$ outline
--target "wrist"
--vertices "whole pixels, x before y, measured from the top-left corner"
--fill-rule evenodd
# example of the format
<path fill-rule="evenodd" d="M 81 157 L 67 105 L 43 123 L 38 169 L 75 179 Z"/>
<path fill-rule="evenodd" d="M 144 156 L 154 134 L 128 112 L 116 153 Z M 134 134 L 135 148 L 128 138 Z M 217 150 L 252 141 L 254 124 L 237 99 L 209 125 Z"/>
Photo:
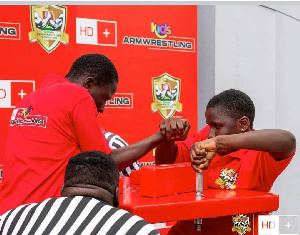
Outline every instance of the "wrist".
<path fill-rule="evenodd" d="M 155 141 L 159 142 L 157 143 L 163 143 L 161 142 L 167 141 L 166 137 L 163 136 L 160 132 L 159 130 L 158 132 L 154 134 Z"/>
<path fill-rule="evenodd" d="M 222 151 L 223 143 L 222 136 L 217 136 L 211 139 L 213 139 L 214 140 L 216 148 L 216 152 L 220 151 L 221 149 Z"/>

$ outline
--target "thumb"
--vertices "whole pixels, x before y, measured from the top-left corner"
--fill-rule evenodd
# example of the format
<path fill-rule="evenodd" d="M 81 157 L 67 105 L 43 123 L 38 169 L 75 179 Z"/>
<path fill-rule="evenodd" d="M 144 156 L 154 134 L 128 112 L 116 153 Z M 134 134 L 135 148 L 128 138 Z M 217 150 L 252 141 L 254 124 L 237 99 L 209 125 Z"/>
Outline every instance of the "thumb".
<path fill-rule="evenodd" d="M 199 143 L 197 147 L 200 149 L 205 149 L 207 151 L 212 151 L 216 150 L 216 145 L 215 141 L 211 140 L 205 140 L 207 141 L 203 141 Z"/>
<path fill-rule="evenodd" d="M 200 164 L 199 169 L 202 170 L 207 169 L 209 164 L 209 162 L 208 161 L 204 162 L 206 163 Z"/>

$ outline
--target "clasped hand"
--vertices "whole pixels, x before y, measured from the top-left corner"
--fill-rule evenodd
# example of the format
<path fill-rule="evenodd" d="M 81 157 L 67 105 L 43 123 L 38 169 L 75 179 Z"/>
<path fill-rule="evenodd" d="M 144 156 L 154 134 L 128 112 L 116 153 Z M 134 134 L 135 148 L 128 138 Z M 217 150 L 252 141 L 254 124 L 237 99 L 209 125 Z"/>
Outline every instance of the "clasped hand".
<path fill-rule="evenodd" d="M 189 128 L 190 130 L 190 125 L 187 119 L 185 119 L 181 116 L 176 116 L 169 118 L 162 121 L 159 125 L 161 135 L 165 137 L 168 140 L 182 141 L 185 140 L 188 134 Z"/>
<path fill-rule="evenodd" d="M 212 138 L 213 139 L 208 139 L 203 141 L 197 142 L 192 145 L 190 149 L 191 163 L 192 166 L 194 170 L 201 173 L 205 169 L 207 169 L 209 164 L 216 154 L 217 150 L 216 141 Z"/>

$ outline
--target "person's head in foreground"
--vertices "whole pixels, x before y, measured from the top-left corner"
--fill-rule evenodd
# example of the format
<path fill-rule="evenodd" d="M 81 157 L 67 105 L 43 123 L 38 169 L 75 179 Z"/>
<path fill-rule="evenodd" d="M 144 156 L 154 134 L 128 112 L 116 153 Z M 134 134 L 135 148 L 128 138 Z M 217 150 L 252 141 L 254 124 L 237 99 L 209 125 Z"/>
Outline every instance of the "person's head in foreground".
<path fill-rule="evenodd" d="M 102 234 L 113 235 L 117 234 L 124 235 L 151 234 L 156 235 L 160 233 L 155 227 L 140 217 L 132 214 L 125 210 L 117 208 L 119 204 L 119 191 L 118 187 L 119 175 L 118 169 L 113 159 L 109 156 L 102 152 L 96 151 L 89 151 L 80 153 L 70 159 L 66 168 L 65 177 L 65 184 L 62 190 L 61 197 L 57 198 L 49 198 L 40 202 L 21 205 L 7 212 L 0 217 L 0 234 L 6 235 L 17 234 L 30 234 L 34 235 L 47 234 Z"/>
<path fill-rule="evenodd" d="M 98 112 L 101 113 L 104 111 L 106 101 L 110 100 L 115 93 L 117 89 L 118 83 L 118 74 L 116 69 L 113 63 L 106 56 L 99 54 L 86 54 L 82 56 L 75 60 L 70 69 L 66 77 L 69 80 L 73 83 L 76 83 L 86 88 L 94 99 Z"/>
<path fill-rule="evenodd" d="M 224 91 L 219 94 L 214 96 L 208 103 L 206 109 L 205 115 L 206 119 L 206 123 L 210 126 L 210 130 L 209 137 L 210 138 L 220 135 L 224 135 L 237 134 L 250 131 L 253 129 L 253 125 L 255 114 L 255 108 L 253 103 L 250 97 L 243 92 L 238 90 L 233 89 L 229 89 Z"/>
<path fill-rule="evenodd" d="M 113 206 L 118 207 L 119 203 L 119 189 L 118 185 L 119 181 L 119 174 L 117 166 L 112 158 L 102 152 L 96 151 L 86 151 L 78 154 L 70 159 L 66 169 L 65 176 L 65 182 L 62 191 L 61 196 L 65 197 L 78 196 L 87 196 L 99 199 L 108 203 Z"/>

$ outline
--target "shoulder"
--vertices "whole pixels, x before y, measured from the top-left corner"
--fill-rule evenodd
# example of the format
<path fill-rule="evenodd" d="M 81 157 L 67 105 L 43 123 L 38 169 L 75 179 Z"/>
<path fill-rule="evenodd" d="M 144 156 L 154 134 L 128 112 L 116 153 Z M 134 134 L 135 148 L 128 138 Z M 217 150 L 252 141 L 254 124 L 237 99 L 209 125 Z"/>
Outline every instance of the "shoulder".
<path fill-rule="evenodd" d="M 145 234 L 151 234 L 155 235 L 156 234 L 160 234 L 158 230 L 151 224 L 142 218 L 136 215 L 131 214 L 131 213 L 126 211 L 122 209 L 118 209 L 128 216 L 127 217 L 127 223 L 126 221 L 123 227 L 122 224 L 120 229 L 123 229 L 124 234 L 128 235 Z"/>
<path fill-rule="evenodd" d="M 61 83 L 52 87 L 56 90 L 53 90 L 56 96 L 60 97 L 61 102 L 65 101 L 67 103 L 71 111 L 77 104 L 81 104 L 81 107 L 85 107 L 85 108 L 89 107 L 89 103 L 90 104 L 96 108 L 94 101 L 88 90 L 81 86 L 77 84 L 71 83 Z"/>
<path fill-rule="evenodd" d="M 59 92 L 63 92 L 68 95 L 71 93 L 75 92 L 76 93 L 89 94 L 89 92 L 82 86 L 76 83 L 73 83 L 71 82 L 67 79 L 61 76 L 54 74 L 50 74 L 52 73 L 48 74 L 47 74 L 45 79 L 41 85 L 40 90 L 43 90 L 44 93 L 47 89 L 47 91 L 52 92 L 56 94 Z"/>
<path fill-rule="evenodd" d="M 29 204 L 24 204 L 10 210 L 5 213 L 4 214 L 0 216 L 0 224 L 2 224 L 4 226 L 9 226 L 9 222 L 10 220 L 10 223 L 12 218 L 18 219 L 17 214 L 20 217 L 22 214 L 23 213 L 29 213 L 32 209 L 37 207 L 40 203 L 27 203 Z M 23 212 L 21 213 L 19 212 Z"/>
<path fill-rule="evenodd" d="M 72 109 L 74 104 L 75 105 L 78 103 L 83 100 L 88 100 L 88 102 L 92 101 L 92 98 L 89 92 L 85 88 L 78 84 L 72 83 L 65 79 L 65 80 L 60 81 L 55 80 L 52 82 L 51 80 L 46 82 L 49 83 L 40 88 L 36 94 L 35 100 L 36 99 L 43 99 L 47 101 L 54 101 L 55 99 L 56 105 L 62 104 L 61 105 L 67 104 L 71 106 L 70 108 Z"/>

